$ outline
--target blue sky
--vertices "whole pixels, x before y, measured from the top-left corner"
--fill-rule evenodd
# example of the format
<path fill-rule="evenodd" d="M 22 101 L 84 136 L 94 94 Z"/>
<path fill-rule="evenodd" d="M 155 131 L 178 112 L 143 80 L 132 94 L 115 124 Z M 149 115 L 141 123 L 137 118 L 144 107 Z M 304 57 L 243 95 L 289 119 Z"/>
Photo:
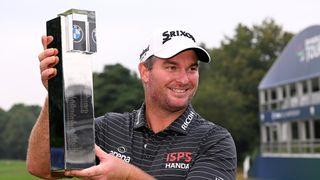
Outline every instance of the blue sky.
<path fill-rule="evenodd" d="M 193 32 L 198 42 L 204 42 L 209 48 L 218 47 L 221 40 L 226 36 L 232 36 L 235 26 L 240 23 L 250 26 L 254 24 L 259 24 L 266 18 L 272 18 L 286 30 L 296 33 L 309 26 L 320 24 L 320 15 L 319 11 L 320 1 L 316 0 L 228 0 L 221 1 L 213 0 L 110 0 L 103 1 L 99 0 L 82 0 L 57 0 L 53 1 L 33 0 L 11 0 L 2 2 L 0 14 L 1 18 L 0 45 L 1 50 L 0 57 L 1 66 L 0 75 L 1 86 L 0 91 L 0 108 L 7 110 L 15 103 L 24 103 L 28 105 L 34 104 L 41 105 L 47 93 L 41 84 L 37 57 L 42 49 L 40 37 L 46 33 L 45 25 L 47 20 L 54 18 L 60 13 L 72 8 L 84 9 L 96 11 L 97 21 L 97 33 L 98 53 L 93 64 L 93 71 L 101 71 L 104 65 L 109 64 L 120 63 L 134 71 L 137 71 L 138 57 L 145 41 L 154 30 L 165 25 L 181 25 Z"/>

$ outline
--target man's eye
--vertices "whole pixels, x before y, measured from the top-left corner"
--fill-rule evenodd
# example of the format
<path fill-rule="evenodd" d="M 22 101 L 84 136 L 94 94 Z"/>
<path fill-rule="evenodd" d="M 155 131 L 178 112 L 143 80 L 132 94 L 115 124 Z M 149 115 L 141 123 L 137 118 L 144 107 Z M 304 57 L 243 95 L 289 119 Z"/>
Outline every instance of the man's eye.
<path fill-rule="evenodd" d="M 168 66 L 167 69 L 170 70 L 175 70 L 178 69 L 174 66 Z"/>
<path fill-rule="evenodd" d="M 192 71 L 198 71 L 198 67 L 196 66 L 192 67 L 189 69 Z"/>

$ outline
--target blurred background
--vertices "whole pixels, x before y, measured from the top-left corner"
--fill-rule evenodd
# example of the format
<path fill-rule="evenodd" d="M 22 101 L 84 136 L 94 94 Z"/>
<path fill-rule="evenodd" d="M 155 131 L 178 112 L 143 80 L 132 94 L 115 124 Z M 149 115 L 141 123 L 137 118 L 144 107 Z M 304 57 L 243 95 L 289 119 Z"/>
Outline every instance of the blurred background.
<path fill-rule="evenodd" d="M 0 14 L 2 18 L 0 35 L 1 63 L 0 80 L 2 84 L 0 91 L 0 140 L 0 179 L 35 179 L 25 171 L 25 161 L 28 137 L 47 93 L 43 87 L 40 80 L 38 56 L 42 49 L 40 38 L 46 33 L 46 21 L 55 18 L 60 13 L 72 8 L 90 10 L 95 11 L 97 20 L 97 40 L 98 52 L 92 65 L 94 72 L 94 91 L 95 115 L 99 116 L 110 111 L 118 112 L 131 111 L 140 107 L 143 100 L 143 90 L 137 72 L 138 58 L 143 48 L 145 42 L 154 29 L 168 25 L 180 25 L 186 28 L 195 35 L 196 40 L 209 52 L 213 60 L 210 64 L 200 64 L 200 84 L 198 92 L 193 101 L 195 109 L 205 118 L 228 129 L 234 138 L 237 147 L 239 172 L 238 179 L 242 179 L 243 163 L 245 159 L 253 164 L 255 157 L 261 154 L 261 145 L 269 148 L 263 152 L 279 153 L 270 150 L 270 143 L 276 142 L 280 135 L 276 127 L 262 124 L 259 113 L 269 112 L 276 109 L 265 99 L 261 101 L 264 91 L 274 100 L 273 90 L 268 86 L 259 90 L 259 85 L 272 65 L 279 57 L 292 38 L 310 26 L 319 24 L 320 15 L 318 9 L 320 2 L 315 0 L 290 0 L 279 1 L 273 0 L 263 1 L 245 0 L 241 1 L 231 0 L 221 1 L 203 0 L 193 1 L 189 0 L 159 1 L 135 0 L 100 1 L 96 0 L 63 1 L 61 0 L 46 2 L 38 0 L 24 1 L 12 0 L 1 4 L 2 10 Z M 268 109 L 260 109 L 266 105 L 271 107 Z M 264 133 L 264 140 L 261 136 L 260 128 Z M 285 108 L 294 108 L 299 106 L 295 105 Z M 275 132 L 278 134 L 273 136 L 269 135 Z"/>

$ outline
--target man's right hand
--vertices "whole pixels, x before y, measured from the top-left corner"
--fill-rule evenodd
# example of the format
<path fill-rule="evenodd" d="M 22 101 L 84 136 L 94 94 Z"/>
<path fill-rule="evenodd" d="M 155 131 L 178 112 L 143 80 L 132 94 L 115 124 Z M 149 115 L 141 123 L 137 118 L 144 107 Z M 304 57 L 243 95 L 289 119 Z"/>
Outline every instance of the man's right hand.
<path fill-rule="evenodd" d="M 53 41 L 53 37 L 51 36 L 42 36 L 41 39 L 44 51 L 39 54 L 38 58 L 40 62 L 40 67 L 41 79 L 43 84 L 46 89 L 48 89 L 48 80 L 57 75 L 57 69 L 53 67 L 58 63 L 59 59 L 57 55 L 58 55 L 58 50 L 54 48 L 47 49 L 47 46 Z"/>

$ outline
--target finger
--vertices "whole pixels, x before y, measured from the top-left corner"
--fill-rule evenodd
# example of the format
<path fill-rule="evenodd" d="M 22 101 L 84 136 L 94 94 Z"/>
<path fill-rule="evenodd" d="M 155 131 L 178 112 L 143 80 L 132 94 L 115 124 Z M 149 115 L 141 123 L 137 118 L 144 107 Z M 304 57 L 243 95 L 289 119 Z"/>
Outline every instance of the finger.
<path fill-rule="evenodd" d="M 49 57 L 45 59 L 40 62 L 40 72 L 44 71 L 46 69 L 54 67 L 59 61 L 59 58 L 56 56 L 52 56 L 50 57 Z"/>
<path fill-rule="evenodd" d="M 39 61 L 41 61 L 46 58 L 52 56 L 56 56 L 58 54 L 58 50 L 54 48 L 49 48 L 51 49 L 47 49 L 40 53 L 38 56 Z"/>
<path fill-rule="evenodd" d="M 83 177 L 94 177 L 99 176 L 103 173 L 100 172 L 98 167 L 96 166 L 92 166 L 92 167 L 80 170 L 66 170 L 65 173 L 66 176 L 70 176 Z"/>
<path fill-rule="evenodd" d="M 50 68 L 45 70 L 41 73 L 41 78 L 42 82 L 44 82 L 46 84 L 48 80 L 56 76 L 57 72 L 58 71 L 54 68 Z"/>
<path fill-rule="evenodd" d="M 41 40 L 43 47 L 44 50 L 47 49 L 48 44 L 50 44 L 53 40 L 53 36 L 43 36 L 42 35 Z"/>
<path fill-rule="evenodd" d="M 71 175 L 73 172 L 68 171 L 70 172 L 65 172 L 65 173 L 64 175 L 68 177 L 76 177 L 83 180 L 98 180 L 105 179 L 107 178 L 102 175 L 87 176 L 81 176 Z"/>
<path fill-rule="evenodd" d="M 107 178 L 102 175 L 96 175 L 98 176 L 84 177 L 80 179 L 87 180 L 103 180 L 101 179 L 107 180 Z"/>
<path fill-rule="evenodd" d="M 95 152 L 97 156 L 100 160 L 101 161 L 102 159 L 106 159 L 105 158 L 108 154 L 102 150 L 99 146 L 95 145 Z"/>
<path fill-rule="evenodd" d="M 49 43 L 53 42 L 54 39 L 53 36 L 47 36 L 47 44 L 51 44 Z"/>

